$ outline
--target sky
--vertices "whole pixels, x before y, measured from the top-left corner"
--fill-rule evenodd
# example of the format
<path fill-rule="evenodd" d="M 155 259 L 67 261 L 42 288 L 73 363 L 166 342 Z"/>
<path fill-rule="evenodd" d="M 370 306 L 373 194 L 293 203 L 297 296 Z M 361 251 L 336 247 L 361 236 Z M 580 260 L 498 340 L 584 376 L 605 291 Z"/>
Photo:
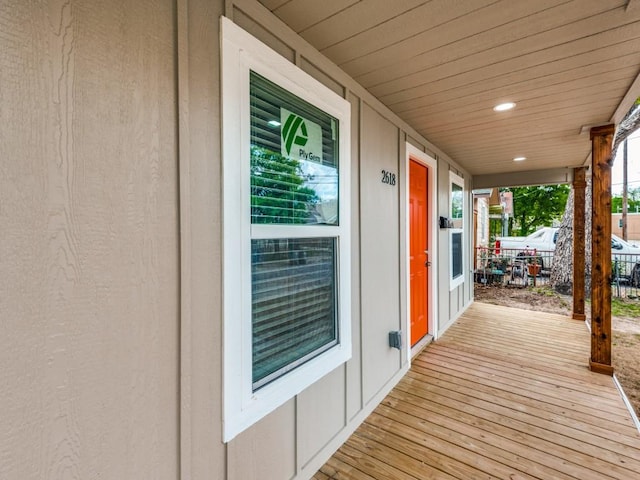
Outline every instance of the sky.
<path fill-rule="evenodd" d="M 336 200 L 338 197 L 338 174 L 336 168 L 328 165 L 322 165 L 314 161 L 300 160 L 300 165 L 301 171 L 304 176 L 311 176 L 311 179 L 305 181 L 304 186 L 313 189 L 322 201 Z"/>
<path fill-rule="evenodd" d="M 628 167 L 628 184 L 629 188 L 640 188 L 640 129 L 628 137 L 628 151 L 627 155 Z M 612 170 L 612 193 L 615 195 L 622 195 L 623 173 L 623 147 L 621 143 L 617 151 Z"/>

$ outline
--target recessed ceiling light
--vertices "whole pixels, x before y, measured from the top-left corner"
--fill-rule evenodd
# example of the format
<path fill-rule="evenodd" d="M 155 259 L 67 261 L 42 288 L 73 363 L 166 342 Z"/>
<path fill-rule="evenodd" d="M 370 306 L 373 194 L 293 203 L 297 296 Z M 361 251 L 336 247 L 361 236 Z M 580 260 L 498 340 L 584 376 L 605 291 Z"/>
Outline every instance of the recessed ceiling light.
<path fill-rule="evenodd" d="M 272 126 L 277 127 L 281 125 L 281 123 L 275 120 L 272 120 L 268 121 L 268 124 Z"/>
<path fill-rule="evenodd" d="M 518 162 L 526 160 L 526 157 L 522 156 L 517 157 L 513 158 L 513 162 L 514 161 Z"/>
<path fill-rule="evenodd" d="M 507 102 L 505 103 L 499 104 L 494 107 L 493 110 L 499 112 L 506 111 L 514 108 L 517 105 L 513 102 Z"/>

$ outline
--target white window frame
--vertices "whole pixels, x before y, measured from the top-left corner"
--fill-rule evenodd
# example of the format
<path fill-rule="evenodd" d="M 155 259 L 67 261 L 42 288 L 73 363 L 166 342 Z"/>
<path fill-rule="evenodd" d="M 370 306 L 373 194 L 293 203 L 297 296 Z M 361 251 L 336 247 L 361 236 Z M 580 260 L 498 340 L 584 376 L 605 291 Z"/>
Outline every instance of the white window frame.
<path fill-rule="evenodd" d="M 451 215 L 453 204 L 453 186 L 454 184 L 462 188 L 462 217 L 460 227 L 449 228 L 449 261 L 450 283 L 450 291 L 465 283 L 465 258 L 464 249 L 466 244 L 465 240 L 464 225 L 466 220 L 465 193 L 464 179 L 450 170 L 449 175 L 449 196 L 448 215 Z M 462 256 L 461 260 L 462 270 L 460 275 L 454 278 L 453 275 L 453 234 L 461 234 L 462 250 Z M 457 219 L 451 218 L 451 221 L 456 222 Z"/>
<path fill-rule="evenodd" d="M 350 212 L 350 103 L 243 30 L 225 17 L 221 17 L 223 192 L 223 351 L 223 441 L 227 442 L 331 371 L 351 358 Z M 257 73 L 337 119 L 339 127 L 339 226 L 252 225 L 250 198 L 250 104 L 249 79 L 251 70 Z M 251 240 L 259 238 L 285 238 L 301 236 L 299 228 L 304 228 L 304 237 L 337 237 L 336 274 L 338 306 L 338 344 L 254 392 L 252 385 L 251 260 Z"/>

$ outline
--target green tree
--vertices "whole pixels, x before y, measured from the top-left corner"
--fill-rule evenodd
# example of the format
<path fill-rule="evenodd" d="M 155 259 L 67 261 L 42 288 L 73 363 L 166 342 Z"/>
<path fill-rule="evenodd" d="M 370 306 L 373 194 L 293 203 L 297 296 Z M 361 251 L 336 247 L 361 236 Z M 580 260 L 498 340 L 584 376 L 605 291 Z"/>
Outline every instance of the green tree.
<path fill-rule="evenodd" d="M 514 187 L 507 189 L 513 192 L 514 223 L 518 225 L 519 229 L 518 235 L 525 236 L 533 232 L 536 228 L 544 226 L 551 226 L 553 221 L 562 217 L 570 190 L 569 185 L 542 185 L 544 186 L 522 187 Z"/>
<path fill-rule="evenodd" d="M 251 214 L 253 223 L 271 224 L 276 223 L 294 224 L 307 223 L 311 216 L 311 207 L 317 203 L 319 199 L 316 193 L 313 189 L 303 186 L 309 178 L 303 174 L 299 161 L 281 155 L 268 149 L 252 146 L 251 151 Z"/>
<path fill-rule="evenodd" d="M 637 209 L 640 210 L 640 186 L 635 188 L 629 188 L 628 193 L 628 212 L 635 213 Z M 618 195 L 612 196 L 611 209 L 612 213 L 620 213 L 622 210 L 622 196 Z"/>

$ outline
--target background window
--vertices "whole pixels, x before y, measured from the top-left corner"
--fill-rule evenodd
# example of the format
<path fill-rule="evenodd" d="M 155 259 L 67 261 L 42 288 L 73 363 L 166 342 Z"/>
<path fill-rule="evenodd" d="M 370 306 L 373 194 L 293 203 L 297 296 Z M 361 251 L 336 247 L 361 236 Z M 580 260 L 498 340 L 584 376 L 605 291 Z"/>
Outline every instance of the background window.
<path fill-rule="evenodd" d="M 464 180 L 459 176 L 450 171 L 450 206 L 449 210 L 453 228 L 449 229 L 450 274 L 450 288 L 452 289 L 458 286 L 464 282 L 464 221 L 465 217 L 464 200 Z"/>
<path fill-rule="evenodd" d="M 452 268 L 452 278 L 455 279 L 463 275 L 463 264 L 462 260 L 463 256 L 462 245 L 462 232 L 452 232 L 451 239 L 451 246 Z"/>
<path fill-rule="evenodd" d="M 451 218 L 454 224 L 454 228 L 462 228 L 463 210 L 463 187 L 452 181 L 451 186 Z"/>

